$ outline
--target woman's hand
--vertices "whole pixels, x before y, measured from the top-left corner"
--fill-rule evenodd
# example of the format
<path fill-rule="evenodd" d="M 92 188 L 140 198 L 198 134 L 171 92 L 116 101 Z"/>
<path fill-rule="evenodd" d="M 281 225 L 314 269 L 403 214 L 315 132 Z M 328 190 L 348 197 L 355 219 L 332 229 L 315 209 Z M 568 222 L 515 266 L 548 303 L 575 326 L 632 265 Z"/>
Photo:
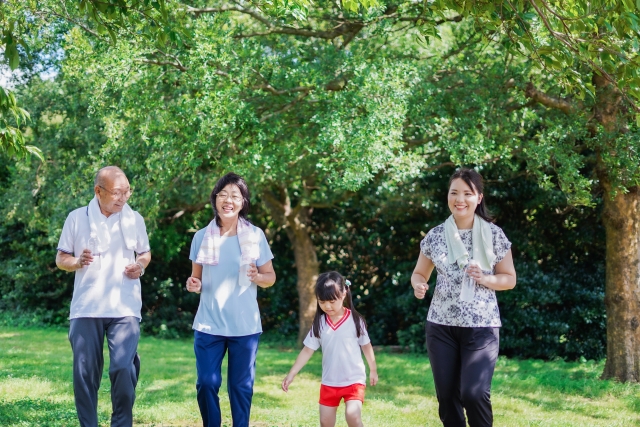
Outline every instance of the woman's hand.
<path fill-rule="evenodd" d="M 488 276 L 484 274 L 482 269 L 481 268 L 478 264 L 469 264 L 466 269 L 466 273 L 478 284 L 483 284 L 485 283 Z"/>
<path fill-rule="evenodd" d="M 190 292 L 193 292 L 200 293 L 202 288 L 202 283 L 200 279 L 196 277 L 191 276 L 187 279 L 186 286 L 186 290 Z"/>
<path fill-rule="evenodd" d="M 412 282 L 412 285 L 414 289 L 414 294 L 416 298 L 420 299 L 424 299 L 427 291 L 429 288 L 427 283 L 419 283 L 413 284 Z"/>
<path fill-rule="evenodd" d="M 249 278 L 251 282 L 255 282 L 257 278 L 259 273 L 255 263 L 251 263 L 247 268 L 247 275 Z"/>
<path fill-rule="evenodd" d="M 419 299 L 424 299 L 427 291 L 429 287 L 427 283 L 435 266 L 432 261 L 421 252 L 419 255 L 418 261 L 410 279 L 414 292 L 415 297 Z"/>

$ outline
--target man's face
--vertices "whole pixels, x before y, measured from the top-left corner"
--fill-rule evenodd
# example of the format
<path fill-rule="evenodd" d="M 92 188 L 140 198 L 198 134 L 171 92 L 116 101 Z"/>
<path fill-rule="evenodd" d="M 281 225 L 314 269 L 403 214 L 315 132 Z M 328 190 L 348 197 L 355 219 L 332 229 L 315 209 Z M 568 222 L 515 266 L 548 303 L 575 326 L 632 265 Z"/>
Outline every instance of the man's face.
<path fill-rule="evenodd" d="M 120 212 L 123 208 L 130 196 L 130 185 L 128 180 L 124 174 L 118 173 L 108 173 L 103 179 L 101 185 L 94 186 L 94 190 L 100 206 L 101 212 L 107 217 L 112 214 Z"/>

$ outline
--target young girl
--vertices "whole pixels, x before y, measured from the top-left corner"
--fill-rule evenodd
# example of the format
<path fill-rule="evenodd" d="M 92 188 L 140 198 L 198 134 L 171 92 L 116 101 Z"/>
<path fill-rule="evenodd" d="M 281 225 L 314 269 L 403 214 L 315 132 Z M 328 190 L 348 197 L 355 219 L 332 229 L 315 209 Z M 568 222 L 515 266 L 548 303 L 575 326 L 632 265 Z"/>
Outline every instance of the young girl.
<path fill-rule="evenodd" d="M 319 405 L 321 427 L 331 427 L 335 425 L 337 408 L 341 400 L 345 400 L 345 417 L 349 427 L 362 427 L 361 412 L 365 392 L 366 376 L 364 364 L 358 346 L 362 349 L 369 366 L 370 374 L 370 383 L 373 387 L 378 381 L 377 369 L 373 349 L 367 333 L 365 320 L 353 307 L 350 282 L 336 272 L 326 272 L 318 277 L 315 290 L 317 301 L 317 309 L 311 329 L 304 341 L 304 346 L 290 371 L 282 383 L 282 389 L 287 392 L 296 375 L 308 361 L 316 350 L 322 346 L 322 378 Z M 346 298 L 347 306 L 343 305 Z"/>

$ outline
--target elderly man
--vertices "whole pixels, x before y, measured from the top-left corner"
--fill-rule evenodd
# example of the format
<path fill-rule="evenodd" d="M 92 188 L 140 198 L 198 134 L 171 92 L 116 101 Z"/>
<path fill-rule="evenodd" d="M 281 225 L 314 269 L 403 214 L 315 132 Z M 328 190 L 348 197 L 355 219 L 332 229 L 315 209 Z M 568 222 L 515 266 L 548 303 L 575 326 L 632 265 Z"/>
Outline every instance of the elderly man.
<path fill-rule="evenodd" d="M 98 427 L 97 409 L 99 388 L 104 364 L 103 355 L 104 339 L 106 335 L 109 350 L 112 410 L 111 426 L 132 426 L 132 411 L 140 366 L 137 351 L 140 332 L 141 308 L 141 287 L 140 279 L 151 259 L 149 243 L 144 221 L 141 215 L 130 208 L 127 202 L 132 193 L 128 179 L 122 170 L 114 166 L 109 166 L 100 170 L 95 177 L 94 188 L 95 196 L 88 205 L 75 210 L 69 214 L 65 222 L 57 249 L 56 264 L 60 269 L 75 273 L 74 290 L 71 304 L 69 338 L 73 353 L 73 380 L 76 409 L 81 426 Z"/>

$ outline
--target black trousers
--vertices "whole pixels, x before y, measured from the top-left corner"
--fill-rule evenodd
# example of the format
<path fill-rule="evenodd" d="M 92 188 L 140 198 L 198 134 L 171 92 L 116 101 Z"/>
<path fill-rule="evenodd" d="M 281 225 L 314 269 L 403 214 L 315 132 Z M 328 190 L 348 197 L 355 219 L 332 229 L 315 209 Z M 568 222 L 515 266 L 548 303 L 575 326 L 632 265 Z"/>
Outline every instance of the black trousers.
<path fill-rule="evenodd" d="M 486 427 L 493 425 L 493 416 L 490 396 L 491 382 L 499 350 L 499 328 L 481 327 L 476 328 L 448 326 L 427 322 L 426 327 L 427 347 L 434 379 L 439 408 L 439 415 L 444 427 L 466 427 L 464 409 L 467 415 L 470 427 Z"/>

